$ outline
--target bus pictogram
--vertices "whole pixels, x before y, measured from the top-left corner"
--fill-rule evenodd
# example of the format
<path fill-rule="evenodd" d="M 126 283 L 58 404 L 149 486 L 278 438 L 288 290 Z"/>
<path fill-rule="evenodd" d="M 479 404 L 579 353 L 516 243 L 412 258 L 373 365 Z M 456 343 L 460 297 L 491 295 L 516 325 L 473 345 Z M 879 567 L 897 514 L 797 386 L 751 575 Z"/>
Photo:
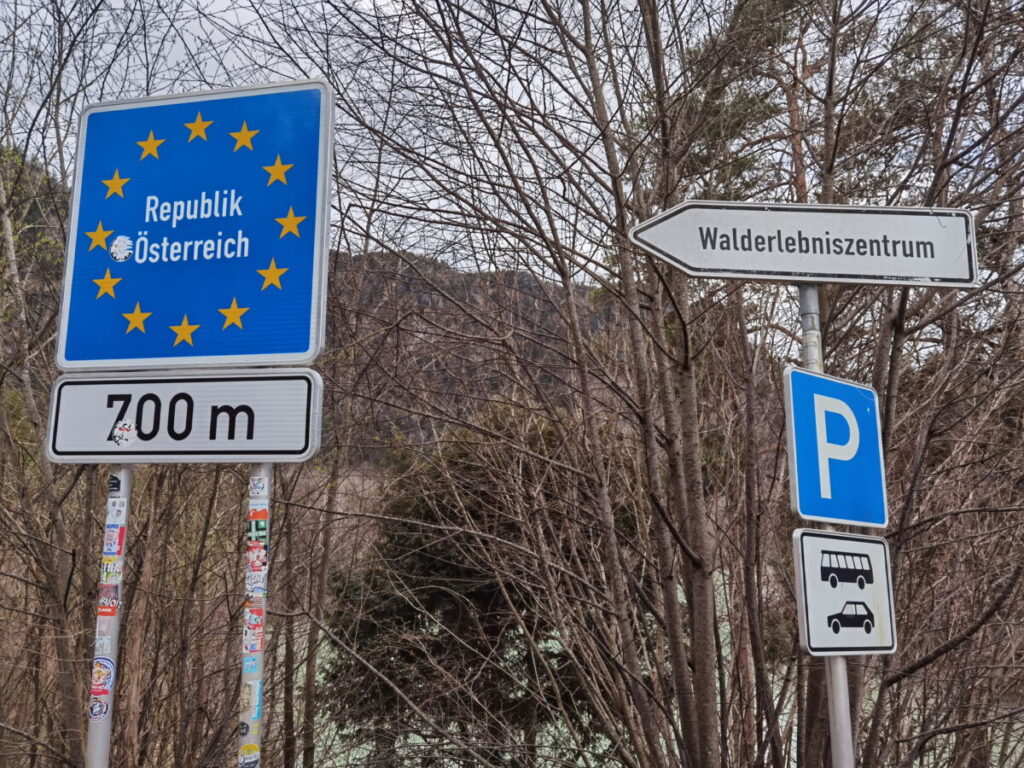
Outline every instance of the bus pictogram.
<path fill-rule="evenodd" d="M 870 558 L 866 554 L 823 550 L 821 557 L 821 580 L 829 583 L 833 588 L 837 588 L 840 583 L 856 584 L 862 591 L 867 584 L 872 584 L 874 580 Z"/>

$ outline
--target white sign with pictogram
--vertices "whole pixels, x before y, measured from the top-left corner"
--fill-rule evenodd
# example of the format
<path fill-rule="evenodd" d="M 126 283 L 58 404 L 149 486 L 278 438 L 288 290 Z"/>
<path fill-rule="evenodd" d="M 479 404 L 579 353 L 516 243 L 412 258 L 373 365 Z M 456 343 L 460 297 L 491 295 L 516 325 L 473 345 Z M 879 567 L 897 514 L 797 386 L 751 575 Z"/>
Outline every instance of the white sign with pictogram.
<path fill-rule="evenodd" d="M 897 646 L 888 546 L 884 538 L 797 528 L 793 536 L 801 647 L 814 656 L 837 656 L 893 653 Z"/>

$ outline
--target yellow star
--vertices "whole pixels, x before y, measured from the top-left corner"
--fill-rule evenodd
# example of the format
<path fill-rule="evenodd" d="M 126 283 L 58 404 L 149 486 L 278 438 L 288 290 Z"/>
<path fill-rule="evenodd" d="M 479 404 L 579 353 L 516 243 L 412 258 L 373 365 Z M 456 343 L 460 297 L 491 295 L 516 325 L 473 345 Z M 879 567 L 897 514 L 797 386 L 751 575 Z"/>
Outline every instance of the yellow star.
<path fill-rule="evenodd" d="M 135 310 L 130 313 L 122 313 L 122 316 L 126 318 L 129 322 L 128 328 L 126 330 L 126 334 L 130 332 L 134 329 L 137 329 L 144 333 L 146 332 L 144 322 L 148 317 L 152 315 L 152 312 L 141 312 L 140 302 L 136 302 Z"/>
<path fill-rule="evenodd" d="M 150 155 L 158 159 L 159 159 L 158 150 L 157 152 L 159 146 L 167 140 L 155 139 L 153 131 L 151 130 L 148 137 L 145 141 L 136 142 L 143 150 L 140 160 L 141 160 Z"/>
<path fill-rule="evenodd" d="M 229 132 L 230 136 L 236 139 L 233 152 L 244 146 L 253 151 L 252 141 L 252 137 L 259 133 L 259 130 L 249 130 L 245 120 L 241 128 L 238 132 Z"/>
<path fill-rule="evenodd" d="M 113 232 L 113 230 L 104 230 L 102 222 L 100 220 L 95 231 L 85 233 L 91 240 L 89 251 L 98 246 L 106 250 L 107 249 L 106 240 Z"/>
<path fill-rule="evenodd" d="M 286 172 L 292 168 L 294 164 L 282 164 L 280 156 L 278 154 L 274 165 L 262 167 L 271 175 L 266 186 L 270 186 L 275 181 L 280 181 L 287 186 L 287 181 L 285 176 Z"/>
<path fill-rule="evenodd" d="M 241 316 L 248 312 L 250 308 L 242 308 L 237 305 L 237 298 L 232 299 L 231 307 L 217 310 L 226 317 L 222 330 L 226 329 L 230 325 L 236 325 L 240 328 L 243 328 L 241 321 Z"/>
<path fill-rule="evenodd" d="M 271 285 L 273 285 L 282 290 L 280 278 L 290 268 L 277 268 L 273 257 L 267 270 L 255 270 L 264 277 L 264 281 L 261 290 L 264 290 Z"/>
<path fill-rule="evenodd" d="M 173 346 L 177 346 L 180 342 L 184 341 L 193 347 L 192 333 L 201 326 L 197 324 L 190 324 L 187 315 L 184 315 L 180 325 L 176 326 L 168 326 L 177 334 Z"/>
<path fill-rule="evenodd" d="M 107 186 L 108 190 L 105 199 L 114 194 L 124 198 L 123 188 L 126 183 L 132 179 L 128 178 L 123 178 L 119 176 L 119 170 L 115 168 L 115 172 L 112 178 L 108 180 L 101 180 L 103 184 Z"/>
<path fill-rule="evenodd" d="M 115 299 L 114 286 L 124 278 L 112 278 L 109 267 L 103 278 L 91 280 L 99 286 L 99 291 L 96 296 L 97 299 L 104 295 L 108 295 Z"/>
<path fill-rule="evenodd" d="M 299 237 L 298 225 L 308 217 L 304 216 L 296 216 L 291 206 L 286 217 L 274 219 L 282 226 L 282 230 L 279 239 L 283 237 L 290 232 Z"/>
<path fill-rule="evenodd" d="M 198 112 L 194 122 L 190 123 L 184 123 L 184 126 L 190 129 L 190 134 L 188 142 L 190 142 L 197 137 L 207 141 L 206 130 L 214 121 L 204 121 L 200 112 Z"/>

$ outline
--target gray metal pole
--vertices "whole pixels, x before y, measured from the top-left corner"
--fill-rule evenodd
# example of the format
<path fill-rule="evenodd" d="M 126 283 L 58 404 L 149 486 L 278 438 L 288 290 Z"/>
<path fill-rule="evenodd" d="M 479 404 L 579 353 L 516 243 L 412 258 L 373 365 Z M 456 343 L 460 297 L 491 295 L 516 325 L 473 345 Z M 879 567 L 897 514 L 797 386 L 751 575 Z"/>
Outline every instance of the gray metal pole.
<path fill-rule="evenodd" d="M 828 697 L 831 752 L 833 768 L 854 768 L 853 740 L 846 657 L 841 656 L 826 657 L 826 682 Z"/>
<path fill-rule="evenodd" d="M 834 656 L 826 658 L 826 675 L 832 768 L 854 768 L 853 739 L 846 658 L 842 656 Z M 815 285 L 800 285 L 799 290 L 799 300 L 802 335 L 802 352 L 804 367 L 815 372 L 824 373 L 820 320 L 819 287 Z"/>
<path fill-rule="evenodd" d="M 273 464 L 252 464 L 250 468 L 246 544 L 245 579 L 246 600 L 243 610 L 241 696 L 238 741 L 238 768 L 258 768 L 261 764 L 261 748 L 263 733 L 264 656 L 269 563 L 270 501 Z"/>
<path fill-rule="evenodd" d="M 820 323 L 819 290 L 818 285 L 800 285 L 799 290 L 799 297 L 800 317 L 802 332 L 802 355 L 805 368 L 820 373 L 824 372 Z"/>
<path fill-rule="evenodd" d="M 87 747 L 85 761 L 86 768 L 108 768 L 114 709 L 114 694 L 117 675 L 117 663 L 123 590 L 122 575 L 127 543 L 128 517 L 133 474 L 131 465 L 118 465 L 112 468 L 108 480 L 108 493 L 102 555 L 94 652 L 91 674 L 88 713 Z"/>

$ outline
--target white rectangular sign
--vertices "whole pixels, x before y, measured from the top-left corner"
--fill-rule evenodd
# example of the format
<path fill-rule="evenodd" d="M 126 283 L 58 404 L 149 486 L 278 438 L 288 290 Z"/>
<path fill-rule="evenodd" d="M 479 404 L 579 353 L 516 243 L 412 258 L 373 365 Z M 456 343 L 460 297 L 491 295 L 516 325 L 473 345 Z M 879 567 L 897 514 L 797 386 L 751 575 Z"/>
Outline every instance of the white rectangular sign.
<path fill-rule="evenodd" d="M 301 462 L 311 457 L 319 447 L 323 383 L 318 373 L 309 369 L 240 370 L 224 373 L 65 375 L 56 380 L 51 397 L 50 424 L 46 448 L 50 460 L 63 463 L 172 463 Z"/>
<path fill-rule="evenodd" d="M 975 286 L 977 278 L 976 249 L 972 216 L 965 210 L 932 208 L 734 203 L 715 201 L 688 201 L 634 227 L 629 238 L 643 249 L 694 276 L 794 282 L 830 282 L 963 287 Z"/>
<path fill-rule="evenodd" d="M 793 535 L 800 640 L 803 648 L 813 656 L 888 654 L 896 650 L 897 643 L 888 546 L 883 538 L 797 528 Z"/>

